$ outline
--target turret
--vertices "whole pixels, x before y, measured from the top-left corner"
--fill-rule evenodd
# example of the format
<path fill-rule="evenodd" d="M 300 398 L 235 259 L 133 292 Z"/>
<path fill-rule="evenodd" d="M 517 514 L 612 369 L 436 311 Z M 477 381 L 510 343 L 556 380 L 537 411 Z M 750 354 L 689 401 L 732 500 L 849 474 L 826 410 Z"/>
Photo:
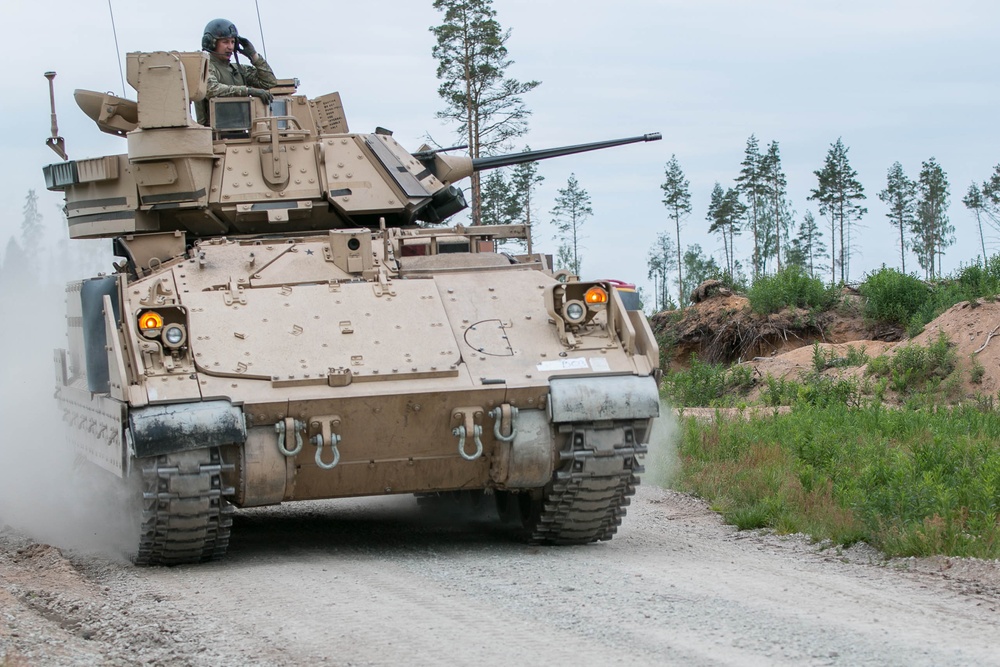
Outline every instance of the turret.
<path fill-rule="evenodd" d="M 76 91 L 75 100 L 103 131 L 126 138 L 127 154 L 55 163 L 44 168 L 47 188 L 64 192 L 71 238 L 115 237 L 153 233 L 199 237 L 248 233 L 299 233 L 342 228 L 377 227 L 383 218 L 388 226 L 441 222 L 467 207 L 458 182 L 479 171 L 631 143 L 658 140 L 658 134 L 475 159 L 423 148 L 411 154 L 381 127 L 372 134 L 350 133 L 338 93 L 311 99 L 296 94 L 297 80 L 281 80 L 268 107 L 255 98 L 211 98 L 208 127 L 194 121 L 190 105 L 205 98 L 208 67 L 206 53 L 128 53 L 128 82 L 137 92 L 137 102 L 91 91 Z"/>

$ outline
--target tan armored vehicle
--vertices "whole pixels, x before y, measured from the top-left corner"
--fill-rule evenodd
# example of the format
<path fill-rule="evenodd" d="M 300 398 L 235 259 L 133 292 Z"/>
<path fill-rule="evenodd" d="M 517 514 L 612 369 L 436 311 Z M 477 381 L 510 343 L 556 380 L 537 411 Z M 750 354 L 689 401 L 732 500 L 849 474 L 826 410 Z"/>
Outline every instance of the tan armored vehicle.
<path fill-rule="evenodd" d="M 57 395 L 75 444 L 86 457 L 137 488 L 143 508 L 135 527 L 135 563 L 144 565 L 198 562 L 223 555 L 228 544 L 233 509 L 312 499 L 389 494 L 441 494 L 470 490 L 495 495 L 503 516 L 520 520 L 526 539 L 543 544 L 577 544 L 612 538 L 635 488 L 652 422 L 658 415 L 658 348 L 643 314 L 626 308 L 613 283 L 554 275 L 544 256 L 499 254 L 495 241 L 529 237 L 523 226 L 431 227 L 466 207 L 458 182 L 480 169 L 656 138 L 659 134 L 476 161 L 425 148 L 410 154 L 386 131 L 351 134 L 337 93 L 311 99 L 296 94 L 295 80 L 280 81 L 269 109 L 256 98 L 211 98 L 209 127 L 192 121 L 191 104 L 206 97 L 207 53 L 128 53 L 127 75 L 138 101 L 78 90 L 77 103 L 104 131 L 123 136 L 128 153 L 45 166 L 47 188 L 64 192 L 71 238 L 111 238 L 120 261 L 114 273 L 68 285 L 68 349 L 56 351 Z"/>

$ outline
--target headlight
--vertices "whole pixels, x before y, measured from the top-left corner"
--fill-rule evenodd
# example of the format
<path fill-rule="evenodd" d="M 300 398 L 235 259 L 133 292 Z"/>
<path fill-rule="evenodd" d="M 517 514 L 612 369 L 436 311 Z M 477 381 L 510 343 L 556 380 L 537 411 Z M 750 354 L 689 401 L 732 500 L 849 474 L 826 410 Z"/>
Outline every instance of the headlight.
<path fill-rule="evenodd" d="M 186 340 L 186 333 L 183 326 L 176 324 L 170 324 L 163 329 L 162 336 L 162 340 L 167 347 L 173 348 L 177 348 L 184 344 Z"/>
<path fill-rule="evenodd" d="M 584 320 L 587 312 L 586 306 L 582 302 L 573 300 L 567 303 L 564 308 L 565 319 L 572 324 L 578 324 Z"/>

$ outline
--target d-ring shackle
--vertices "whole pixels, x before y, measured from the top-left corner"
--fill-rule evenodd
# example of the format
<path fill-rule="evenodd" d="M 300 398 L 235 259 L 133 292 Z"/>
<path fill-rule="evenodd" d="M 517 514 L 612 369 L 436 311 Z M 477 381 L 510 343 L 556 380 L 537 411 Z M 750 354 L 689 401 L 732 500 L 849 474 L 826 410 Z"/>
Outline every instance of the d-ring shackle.
<path fill-rule="evenodd" d="M 321 430 L 312 437 L 312 442 L 317 448 L 315 456 L 316 465 L 322 469 L 326 470 L 330 470 L 337 466 L 340 460 L 340 454 L 338 446 L 341 441 L 341 436 L 333 431 L 331 421 L 325 419 L 321 421 Z M 322 452 L 324 447 L 328 442 L 333 452 L 333 460 L 329 463 L 324 463 L 322 459 Z"/>
<path fill-rule="evenodd" d="M 286 418 L 275 424 L 275 429 L 278 434 L 278 449 L 284 456 L 289 457 L 295 456 L 302 450 L 303 442 L 301 432 L 306 426 L 301 422 L 292 418 Z M 296 445 L 294 449 L 288 449 L 285 444 L 286 439 L 290 437 L 288 433 L 290 431 L 294 432 L 295 441 Z"/>

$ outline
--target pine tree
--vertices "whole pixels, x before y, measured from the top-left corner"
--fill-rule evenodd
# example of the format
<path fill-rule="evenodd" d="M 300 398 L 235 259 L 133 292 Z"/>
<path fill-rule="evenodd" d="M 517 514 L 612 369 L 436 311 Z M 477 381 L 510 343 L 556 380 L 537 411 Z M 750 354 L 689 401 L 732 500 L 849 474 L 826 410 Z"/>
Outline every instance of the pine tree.
<path fill-rule="evenodd" d="M 983 228 L 983 218 L 986 212 L 987 199 L 982 189 L 973 181 L 969 187 L 965 196 L 962 201 L 965 206 L 972 212 L 976 219 L 981 241 L 982 259 L 985 264 L 987 257 L 985 246 L 985 240 Z"/>
<path fill-rule="evenodd" d="M 710 221 L 709 233 L 719 234 L 723 240 L 724 258 L 724 272 L 730 277 L 734 275 L 735 253 L 735 236 L 740 233 L 739 224 L 746 212 L 746 208 L 740 200 L 739 194 L 733 187 L 724 192 L 720 184 L 716 182 L 711 195 L 706 219 Z"/>
<path fill-rule="evenodd" d="M 685 177 L 680 165 L 674 154 L 665 167 L 665 181 L 661 185 L 664 194 L 663 203 L 668 211 L 668 217 L 674 222 L 677 244 L 677 281 L 679 298 L 677 303 L 682 304 L 684 300 L 685 285 L 683 277 L 683 268 L 680 247 L 680 235 L 681 221 L 691 213 L 689 182 Z"/>
<path fill-rule="evenodd" d="M 751 135 L 747 142 L 744 160 L 741 164 L 740 175 L 736 178 L 737 190 L 747 201 L 746 211 L 753 239 L 752 267 L 754 280 L 763 273 L 763 257 L 764 231 L 761 227 L 764 203 L 767 192 L 762 163 L 764 157 L 760 154 L 758 141 L 755 135 Z"/>
<path fill-rule="evenodd" d="M 23 253 L 27 270 L 36 275 L 40 269 L 40 256 L 43 248 L 44 228 L 42 224 L 42 216 L 38 209 L 38 198 L 34 189 L 29 189 L 23 209 L 23 217 L 21 229 L 20 247 Z"/>
<path fill-rule="evenodd" d="M 442 24 L 430 28 L 437 41 L 431 53 L 438 62 L 437 78 L 442 81 L 437 93 L 446 103 L 446 109 L 437 113 L 438 118 L 458 123 L 458 131 L 467 141 L 470 155 L 474 158 L 492 154 L 526 132 L 529 112 L 521 97 L 539 85 L 538 81 L 521 82 L 506 76 L 506 70 L 512 63 L 505 46 L 511 32 L 501 28 L 490 0 L 434 0 L 433 7 L 444 14 Z M 472 196 L 472 224 L 481 224 L 480 210 L 481 200 L 479 173 L 471 176 Z"/>
<path fill-rule="evenodd" d="M 566 188 L 559 189 L 552 212 L 553 222 L 560 234 L 555 237 L 560 243 L 558 256 L 562 268 L 567 268 L 579 277 L 582 263 L 581 251 L 583 238 L 580 230 L 586 219 L 593 214 L 589 193 L 579 186 L 574 173 L 568 179 Z"/>
<path fill-rule="evenodd" d="M 807 210 L 800 225 L 795 241 L 803 255 L 802 265 L 811 277 L 816 278 L 818 272 L 823 268 L 818 261 L 826 257 L 827 249 L 820 230 L 811 211 Z"/>
<path fill-rule="evenodd" d="M 648 269 L 647 279 L 653 280 L 654 288 L 654 309 L 658 312 L 665 309 L 670 302 L 667 277 L 676 269 L 676 258 L 674 244 L 669 232 L 661 231 L 657 236 L 656 242 L 649 250 L 647 259 Z"/>
<path fill-rule="evenodd" d="M 33 282 L 28 275 L 30 267 L 23 251 L 16 239 L 12 236 L 8 241 L 4 254 L 2 265 L 3 271 L 0 282 L 5 289 L 26 284 L 32 284 Z"/>
<path fill-rule="evenodd" d="M 579 263 L 578 259 L 574 258 L 573 249 L 569 242 L 562 242 L 558 247 L 556 257 L 556 268 L 568 270 L 575 275 L 579 275 Z"/>
<path fill-rule="evenodd" d="M 915 223 L 915 212 L 916 184 L 905 175 L 901 164 L 897 161 L 889 169 L 887 173 L 887 187 L 878 193 L 878 197 L 889 207 L 889 211 L 886 215 L 892 225 L 899 229 L 899 233 L 901 264 L 901 270 L 905 274 L 905 257 L 906 251 L 905 232 L 912 229 Z"/>
<path fill-rule="evenodd" d="M 838 138 L 828 151 L 823 169 L 814 172 L 818 180 L 818 187 L 813 189 L 809 199 L 818 201 L 820 213 L 827 216 L 831 225 L 831 244 L 836 250 L 831 253 L 832 283 L 837 281 L 836 270 L 839 265 L 841 283 L 846 283 L 849 275 L 850 239 L 850 227 L 867 213 L 867 209 L 856 202 L 865 199 L 864 188 L 858 180 L 856 171 L 851 168 L 847 155 L 849 149 L 843 145 L 842 139 Z"/>
<path fill-rule="evenodd" d="M 693 244 L 687 248 L 683 256 L 683 260 L 685 273 L 688 277 L 688 284 L 689 290 L 682 294 L 679 303 L 683 306 L 689 302 L 690 293 L 699 285 L 706 280 L 719 277 L 722 273 L 714 258 L 710 256 L 706 256 L 699 244 Z"/>
<path fill-rule="evenodd" d="M 924 269 L 926 278 L 932 280 L 942 276 L 941 261 L 945 248 L 954 243 L 954 227 L 950 225 L 947 213 L 950 193 L 946 173 L 932 156 L 928 161 L 923 162 L 917 184 L 918 194 L 914 249 L 918 259 L 918 264 Z"/>
<path fill-rule="evenodd" d="M 528 162 L 519 164 L 513 167 L 510 180 L 512 197 L 514 198 L 515 221 L 526 226 L 528 230 L 528 252 L 531 253 L 531 237 L 534 211 L 533 210 L 535 188 L 544 180 L 543 176 L 539 175 L 537 162 Z M 529 151 L 530 147 L 526 146 L 524 151 Z"/>
<path fill-rule="evenodd" d="M 806 254 L 802 244 L 801 238 L 797 236 L 789 243 L 786 249 L 786 267 L 799 267 L 804 273 L 808 273 L 808 266 Z"/>
<path fill-rule="evenodd" d="M 764 204 L 771 224 L 767 226 L 767 232 L 773 232 L 773 241 L 768 239 L 765 261 L 773 254 L 776 258 L 777 270 L 781 270 L 782 264 L 781 260 L 782 238 L 787 244 L 792 215 L 787 198 L 787 179 L 782 169 L 778 142 L 772 140 L 767 152 L 761 159 L 761 167 L 765 188 Z"/>
<path fill-rule="evenodd" d="M 504 175 L 502 169 L 490 171 L 482 182 L 481 191 L 481 225 L 504 225 L 513 224 L 517 212 L 511 184 Z M 496 242 L 501 246 L 505 244 L 508 239 L 501 239 Z"/>
<path fill-rule="evenodd" d="M 1000 232 L 1000 163 L 994 167 L 994 170 L 990 178 L 983 182 L 981 189 L 983 200 L 983 207 L 982 211 L 985 216 L 987 223 L 996 230 Z"/>
<path fill-rule="evenodd" d="M 737 265 L 735 243 L 735 236 L 740 235 L 742 231 L 741 223 L 747 215 L 747 207 L 741 200 L 738 190 L 734 188 L 729 188 L 723 197 L 720 212 L 720 219 L 724 220 L 729 234 L 730 261 L 727 273 L 731 280 L 735 280 L 737 275 L 742 269 L 737 270 Z"/>
<path fill-rule="evenodd" d="M 720 182 L 716 181 L 711 192 L 706 218 L 710 222 L 708 233 L 719 234 L 723 242 L 725 270 L 729 270 L 731 266 L 729 240 L 727 225 L 728 221 L 721 216 L 723 209 L 723 201 L 725 194 Z"/>
<path fill-rule="evenodd" d="M 488 174 L 482 184 L 482 190 L 481 223 L 485 225 L 502 225 L 511 224 L 513 215 L 512 206 L 512 192 L 511 185 L 504 176 L 501 170 L 494 170 Z"/>

